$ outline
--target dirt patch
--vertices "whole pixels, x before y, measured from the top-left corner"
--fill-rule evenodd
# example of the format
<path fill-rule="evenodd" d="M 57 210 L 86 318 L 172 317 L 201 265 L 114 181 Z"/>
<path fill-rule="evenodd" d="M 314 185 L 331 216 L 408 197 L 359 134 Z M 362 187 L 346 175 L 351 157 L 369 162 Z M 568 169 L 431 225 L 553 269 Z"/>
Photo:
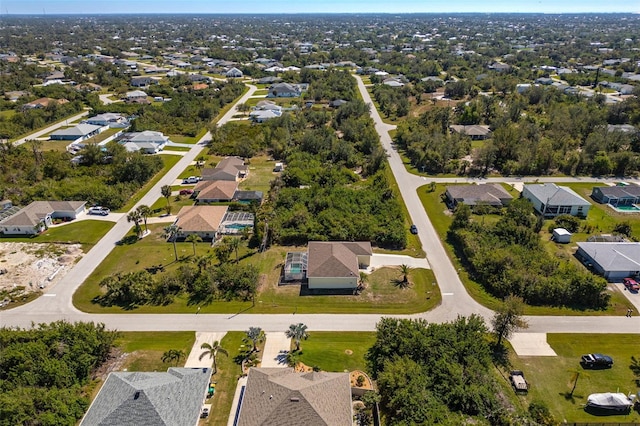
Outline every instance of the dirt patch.
<path fill-rule="evenodd" d="M 348 349 L 347 348 L 344 352 L 346 353 L 344 354 L 351 355 L 353 354 L 353 351 Z"/>
<path fill-rule="evenodd" d="M 131 354 L 123 352 L 121 348 L 116 347 L 111 350 L 108 356 L 108 359 L 93 373 L 92 380 L 99 379 L 103 381 L 105 380 L 109 373 L 116 371 L 120 371 L 123 365 L 127 358 Z"/>
<path fill-rule="evenodd" d="M 364 389 L 368 389 L 373 390 L 373 385 L 371 380 L 368 375 L 364 372 L 360 370 L 355 370 L 350 372 L 350 377 L 351 387 L 356 387 Z M 364 378 L 361 384 L 358 384 L 358 378 L 360 377 Z"/>
<path fill-rule="evenodd" d="M 0 246 L 0 268 L 4 273 L 0 274 L 0 291 L 10 291 L 17 287 L 24 286 L 27 293 L 37 291 L 41 288 L 46 288 L 58 282 L 83 255 L 80 245 L 76 244 L 69 245 L 61 244 L 2 242 Z"/>

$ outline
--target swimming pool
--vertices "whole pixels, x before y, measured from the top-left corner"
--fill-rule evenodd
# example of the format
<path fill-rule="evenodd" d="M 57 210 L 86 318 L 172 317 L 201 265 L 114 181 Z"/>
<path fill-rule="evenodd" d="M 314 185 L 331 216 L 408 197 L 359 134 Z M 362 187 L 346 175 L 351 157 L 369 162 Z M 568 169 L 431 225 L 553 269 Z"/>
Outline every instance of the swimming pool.
<path fill-rule="evenodd" d="M 614 206 L 610 204 L 608 205 L 613 209 L 618 212 L 627 213 L 631 213 L 640 212 L 640 208 L 638 206 L 634 205 L 626 205 Z"/>

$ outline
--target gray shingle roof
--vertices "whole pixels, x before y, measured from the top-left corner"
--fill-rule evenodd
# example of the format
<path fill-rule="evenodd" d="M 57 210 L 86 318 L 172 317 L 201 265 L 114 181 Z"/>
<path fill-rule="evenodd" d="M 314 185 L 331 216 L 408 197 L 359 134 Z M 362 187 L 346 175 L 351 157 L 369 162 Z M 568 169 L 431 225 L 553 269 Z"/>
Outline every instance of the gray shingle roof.
<path fill-rule="evenodd" d="M 367 242 L 308 242 L 308 277 L 341 277 L 358 276 L 359 271 L 358 266 L 358 255 L 372 255 L 371 243 Z"/>
<path fill-rule="evenodd" d="M 559 186 L 553 183 L 546 183 L 544 184 L 533 184 L 525 185 L 525 188 L 535 197 L 541 202 L 549 206 L 583 205 L 590 206 L 590 203 L 568 187 Z"/>
<path fill-rule="evenodd" d="M 577 246 L 586 253 L 606 271 L 640 271 L 640 243 L 630 242 L 579 242 Z"/>
<path fill-rule="evenodd" d="M 609 198 L 623 198 L 621 197 L 635 198 L 640 196 L 640 186 L 634 185 L 629 185 L 627 186 L 610 186 L 598 187 L 603 195 Z"/>
<path fill-rule="evenodd" d="M 279 426 L 313 426 L 317 425 L 340 426 L 349 426 L 353 425 L 349 374 L 320 372 L 297 373 L 291 368 L 253 368 L 249 371 L 244 399 L 238 421 L 238 426 L 264 426 L 268 425 Z"/>
<path fill-rule="evenodd" d="M 84 124 L 75 125 L 77 126 L 56 131 L 51 134 L 51 136 L 77 136 L 78 138 L 89 134 L 93 132 L 102 127 L 98 125 Z"/>
<path fill-rule="evenodd" d="M 462 202 L 468 205 L 474 205 L 482 203 L 492 205 L 500 205 L 509 201 L 513 198 L 500 184 L 483 184 L 479 185 L 454 185 L 446 187 L 446 191 L 452 199 Z"/>
<path fill-rule="evenodd" d="M 81 426 L 164 426 L 184 426 L 197 425 L 200 413 L 211 375 L 211 368 L 169 368 L 167 372 L 115 372 L 110 374 L 82 421 Z"/>
<path fill-rule="evenodd" d="M 55 212 L 68 212 L 75 211 L 87 203 L 83 201 L 34 201 L 14 214 L 0 221 L 0 224 L 4 226 L 35 226 L 43 220 L 46 216 L 54 213 Z"/>

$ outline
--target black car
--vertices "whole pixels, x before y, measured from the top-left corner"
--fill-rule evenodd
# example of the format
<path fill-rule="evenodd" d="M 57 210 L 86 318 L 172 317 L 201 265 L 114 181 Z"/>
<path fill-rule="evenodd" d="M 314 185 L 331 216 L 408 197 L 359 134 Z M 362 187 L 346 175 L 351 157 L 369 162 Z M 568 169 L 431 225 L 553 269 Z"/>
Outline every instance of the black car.
<path fill-rule="evenodd" d="M 418 234 L 418 230 L 415 224 L 412 224 L 410 227 L 410 232 L 415 235 L 416 234 Z"/>
<path fill-rule="evenodd" d="M 592 354 L 586 354 L 581 357 L 581 365 L 585 368 L 608 368 L 612 367 L 613 363 L 613 359 L 609 356 L 597 353 Z"/>

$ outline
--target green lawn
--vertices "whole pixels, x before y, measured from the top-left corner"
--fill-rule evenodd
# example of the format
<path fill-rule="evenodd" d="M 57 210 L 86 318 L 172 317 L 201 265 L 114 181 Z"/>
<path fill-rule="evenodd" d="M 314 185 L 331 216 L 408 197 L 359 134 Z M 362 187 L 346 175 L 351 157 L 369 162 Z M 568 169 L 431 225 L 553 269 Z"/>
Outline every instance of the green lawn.
<path fill-rule="evenodd" d="M 195 341 L 195 332 L 191 331 L 183 332 L 121 332 L 121 336 L 116 341 L 116 345 L 128 354 L 122 369 L 126 369 L 129 371 L 165 371 L 170 367 L 176 366 L 172 364 L 163 363 L 161 359 L 164 352 L 173 349 L 182 350 L 188 356 Z M 186 359 L 186 357 L 178 363 L 178 366 L 183 366 Z"/>
<path fill-rule="evenodd" d="M 275 161 L 270 159 L 264 155 L 252 157 L 248 163 L 249 171 L 248 177 L 239 183 L 239 189 L 244 190 L 262 191 L 266 195 L 270 188 L 270 182 L 279 174 L 273 172 Z"/>
<path fill-rule="evenodd" d="M 239 253 L 242 264 L 254 263 L 263 274 L 261 286 L 253 307 L 251 302 L 217 302 L 202 306 L 201 313 L 236 313 L 240 312 L 255 313 L 373 313 L 406 314 L 422 312 L 432 309 L 441 302 L 440 293 L 431 270 L 415 269 L 410 274 L 411 285 L 407 288 L 400 288 L 397 283 L 401 275 L 397 268 L 380 268 L 370 275 L 367 289 L 357 297 L 351 294 L 313 295 L 302 294 L 299 286 L 277 286 L 278 280 L 287 251 L 301 251 L 297 248 L 274 247 L 263 253 L 248 249 L 243 245 Z M 90 301 L 101 293 L 98 283 L 105 277 L 120 272 L 129 272 L 160 264 L 164 265 L 167 273 L 184 264 L 191 264 L 193 245 L 185 242 L 176 243 L 180 262 L 174 262 L 173 245 L 164 241 L 161 235 L 164 224 L 149 225 L 152 234 L 132 244 L 118 245 L 94 271 L 73 296 L 74 306 L 86 312 L 101 313 L 116 313 L 125 311 L 118 307 L 102 307 Z M 139 313 L 176 313 L 193 312 L 194 306 L 190 305 L 186 297 L 177 297 L 173 304 L 166 306 L 141 306 L 135 310 Z M 202 255 L 213 252 L 208 243 L 196 244 L 197 255 Z"/>
<path fill-rule="evenodd" d="M 547 334 L 547 341 L 557 354 L 557 357 L 512 357 L 513 368 L 522 370 L 531 387 L 528 395 L 519 397 L 523 402 L 528 403 L 535 399 L 544 401 L 557 421 L 603 423 L 625 422 L 625 424 L 640 423 L 640 415 L 636 410 L 627 415 L 618 415 L 602 417 L 587 413 L 582 408 L 591 393 L 611 392 L 634 393 L 638 391 L 630 365 L 632 356 L 639 357 L 640 335 L 618 334 L 614 335 L 598 334 Z M 593 352 L 599 352 L 612 356 L 614 363 L 612 369 L 596 370 L 583 370 L 579 363 L 580 355 Z M 572 387 L 572 370 L 581 372 L 573 397 L 568 395 Z"/>
<path fill-rule="evenodd" d="M 177 146 L 168 146 L 164 151 L 165 153 L 173 151 L 176 152 L 185 152 L 190 151 L 191 148 L 187 147 Z"/>
<path fill-rule="evenodd" d="M 190 206 L 195 204 L 195 200 L 191 199 L 190 195 L 186 195 L 182 196 L 172 196 L 170 199 L 170 204 L 172 208 L 172 214 L 177 214 L 183 206 Z M 153 203 L 150 207 L 152 211 L 152 217 L 157 217 L 166 214 L 165 208 L 166 204 L 166 199 L 163 197 L 159 197 L 157 201 Z M 177 197 L 181 198 L 178 202 Z"/>
<path fill-rule="evenodd" d="M 79 111 L 69 115 L 68 117 L 52 122 L 47 123 L 42 126 L 42 127 L 29 131 L 28 133 L 17 136 L 14 138 L 10 139 L 10 143 L 17 140 L 23 137 L 27 137 L 32 134 L 36 132 L 40 131 L 52 125 L 64 122 L 66 125 L 71 124 L 73 124 L 73 122 L 68 122 L 68 119 L 81 113 L 83 111 Z"/>
<path fill-rule="evenodd" d="M 161 157 L 163 161 L 163 168 L 151 179 L 137 191 L 134 195 L 124 206 L 117 210 L 117 212 L 128 212 L 170 169 L 179 161 L 182 157 L 178 155 L 162 155 Z"/>
<path fill-rule="evenodd" d="M 313 367 L 316 366 L 324 371 L 337 372 L 359 370 L 366 371 L 366 366 L 364 357 L 368 349 L 375 343 L 376 337 L 376 332 L 317 332 L 309 329 L 309 339 L 301 342 L 301 348 L 302 354 L 300 359 L 305 365 Z"/>
<path fill-rule="evenodd" d="M 219 355 L 217 359 L 218 372 L 212 376 L 212 381 L 216 382 L 216 390 L 214 396 L 206 402 L 212 404 L 210 417 L 206 420 L 206 424 L 212 426 L 226 426 L 229 416 L 238 379 L 241 374 L 241 366 L 235 362 L 236 358 L 244 349 L 242 340 L 247 335 L 243 332 L 228 332 L 219 344 L 229 352 L 229 356 Z"/>
<path fill-rule="evenodd" d="M 94 245 L 114 226 L 113 222 L 100 221 L 94 220 L 85 220 L 70 223 L 62 226 L 53 227 L 47 230 L 43 233 L 33 237 L 20 237 L 0 236 L 0 242 L 18 242 L 41 243 L 50 243 L 81 244 L 85 252 L 93 245 Z"/>
<path fill-rule="evenodd" d="M 254 92 L 253 96 L 266 96 L 269 92 L 269 90 L 265 88 L 266 89 L 259 89 Z"/>
<path fill-rule="evenodd" d="M 497 309 L 501 301 L 485 291 L 481 285 L 470 279 L 468 274 L 462 267 L 461 263 L 456 257 L 451 246 L 446 241 L 446 234 L 452 220 L 451 216 L 441 198 L 441 194 L 445 192 L 446 184 L 437 184 L 433 193 L 429 189 L 429 184 L 418 188 L 418 194 L 425 209 L 450 258 L 460 272 L 459 276 L 471 296 L 479 303 L 491 309 Z M 611 300 L 609 308 L 605 311 L 583 310 L 577 310 L 565 308 L 538 306 L 526 306 L 524 314 L 531 315 L 623 315 L 627 309 L 633 307 L 623 294 L 614 288 L 611 293 Z M 481 217 L 471 216 L 477 220 L 482 220 Z M 485 220 L 497 220 L 489 217 Z"/>

